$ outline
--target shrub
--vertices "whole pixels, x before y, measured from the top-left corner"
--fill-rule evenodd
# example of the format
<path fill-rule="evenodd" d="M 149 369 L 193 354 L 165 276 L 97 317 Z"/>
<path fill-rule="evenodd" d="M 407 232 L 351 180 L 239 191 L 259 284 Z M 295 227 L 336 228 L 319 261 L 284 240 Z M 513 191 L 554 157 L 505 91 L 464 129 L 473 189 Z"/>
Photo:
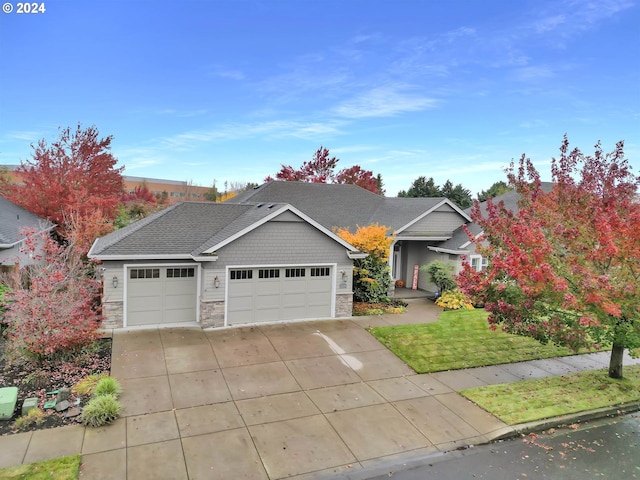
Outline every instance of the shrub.
<path fill-rule="evenodd" d="M 41 260 L 38 264 L 27 266 L 20 266 L 19 273 L 23 282 L 7 295 L 12 307 L 5 312 L 5 321 L 8 325 L 7 334 L 12 343 L 26 355 L 39 361 L 64 353 L 75 352 L 99 338 L 98 330 L 101 318 L 93 303 L 98 293 L 100 282 L 90 277 L 90 270 L 72 246 L 59 246 L 49 237 L 40 237 L 29 233 L 22 252 L 32 254 L 35 260 Z"/>
<path fill-rule="evenodd" d="M 25 430 L 29 428 L 34 425 L 39 425 L 45 420 L 46 415 L 41 409 L 35 408 L 28 411 L 27 414 L 22 416 L 15 420 L 14 427 L 18 430 Z"/>
<path fill-rule="evenodd" d="M 117 397 L 122 391 L 121 386 L 117 379 L 112 377 L 106 376 L 99 380 L 93 391 L 93 396 L 113 395 Z"/>
<path fill-rule="evenodd" d="M 107 376 L 107 374 L 104 373 L 100 374 L 95 374 L 89 375 L 85 377 L 79 382 L 72 386 L 71 392 L 77 395 L 91 395 L 99 381 Z"/>
<path fill-rule="evenodd" d="M 111 423 L 118 417 L 120 410 L 120 405 L 115 395 L 111 394 L 104 394 L 106 395 L 94 396 L 83 408 L 81 418 L 83 424 L 92 427 L 99 427 Z"/>
<path fill-rule="evenodd" d="M 466 309 L 470 310 L 474 309 L 473 305 L 470 299 L 463 293 L 459 291 L 448 290 L 443 292 L 441 296 L 435 301 L 436 305 L 442 307 L 446 310 L 451 310 Z"/>
<path fill-rule="evenodd" d="M 453 277 L 453 264 L 446 262 L 436 260 L 420 267 L 420 270 L 429 274 L 431 280 L 437 287 L 440 293 L 445 291 L 457 289 L 457 285 Z"/>

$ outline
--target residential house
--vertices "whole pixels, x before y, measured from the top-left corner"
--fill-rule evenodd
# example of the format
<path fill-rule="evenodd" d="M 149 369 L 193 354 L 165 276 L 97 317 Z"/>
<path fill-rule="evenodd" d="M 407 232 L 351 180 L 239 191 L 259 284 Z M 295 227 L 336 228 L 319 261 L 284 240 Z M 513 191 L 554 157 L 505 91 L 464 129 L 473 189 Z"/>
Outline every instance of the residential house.
<path fill-rule="evenodd" d="M 48 233 L 55 227 L 52 223 L 37 216 L 27 210 L 0 196 L 0 272 L 5 272 L 15 268 L 16 265 L 29 265 L 36 262 L 33 255 L 26 254 L 20 251 L 27 237 L 24 233 L 29 230 L 36 234 Z"/>
<path fill-rule="evenodd" d="M 96 240 L 89 253 L 90 257 L 101 261 L 104 281 L 103 308 L 107 326 L 113 327 L 155 324 L 198 322 L 204 327 L 311 318 L 332 318 L 350 316 L 352 307 L 352 272 L 354 259 L 366 257 L 335 234 L 334 227 L 353 228 L 373 223 L 388 226 L 390 234 L 395 233 L 390 260 L 394 279 L 403 279 L 408 285 L 427 290 L 434 290 L 425 275 L 415 268 L 435 259 L 449 259 L 450 253 L 433 250 L 450 239 L 460 226 L 470 221 L 468 215 L 446 198 L 386 198 L 353 185 L 342 185 L 289 182 L 269 182 L 223 203 L 180 203 L 129 226 Z"/>

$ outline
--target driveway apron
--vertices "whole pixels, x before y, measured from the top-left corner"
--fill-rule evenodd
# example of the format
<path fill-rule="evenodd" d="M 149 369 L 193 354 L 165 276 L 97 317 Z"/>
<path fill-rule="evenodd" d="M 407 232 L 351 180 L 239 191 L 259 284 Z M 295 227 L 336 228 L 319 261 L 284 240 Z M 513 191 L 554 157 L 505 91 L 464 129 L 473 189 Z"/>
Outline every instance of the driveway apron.
<path fill-rule="evenodd" d="M 441 310 L 425 299 L 414 299 L 407 314 L 245 327 L 206 331 L 196 328 L 163 328 L 113 331 L 112 375 L 122 381 L 122 417 L 112 425 L 99 429 L 71 427 L 0 438 L 0 466 L 42 459 L 52 451 L 42 444 L 64 447 L 83 454 L 81 479 L 229 479 L 329 478 L 344 473 L 419 457 L 491 440 L 512 429 L 455 392 L 473 386 L 556 374 L 560 371 L 589 368 L 602 364 L 604 357 L 598 355 L 578 360 L 548 360 L 511 367 L 506 366 L 418 375 L 369 335 L 363 328 L 374 325 L 436 320 Z"/>

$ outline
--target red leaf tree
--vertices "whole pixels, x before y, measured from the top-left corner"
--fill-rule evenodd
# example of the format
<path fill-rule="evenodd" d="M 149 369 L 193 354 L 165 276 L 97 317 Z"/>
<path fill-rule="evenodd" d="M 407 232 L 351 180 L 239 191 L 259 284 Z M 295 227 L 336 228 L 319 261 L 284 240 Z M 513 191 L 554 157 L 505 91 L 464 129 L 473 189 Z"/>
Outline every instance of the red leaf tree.
<path fill-rule="evenodd" d="M 608 376 L 621 379 L 624 349 L 632 351 L 640 346 L 640 203 L 637 195 L 640 178 L 633 174 L 623 152 L 623 142 L 619 142 L 613 152 L 605 154 L 597 143 L 594 156 L 586 156 L 577 149 L 571 150 L 565 136 L 558 159 L 552 159 L 552 173 L 553 185 L 551 191 L 543 191 L 539 174 L 529 159 L 522 157 L 517 168 L 513 163 L 507 172 L 509 181 L 520 195 L 518 210 L 514 212 L 488 199 L 485 212 L 475 203 L 470 216 L 484 232 L 478 237 L 470 236 L 478 251 L 490 261 L 488 269 L 478 272 L 466 264 L 458 279 L 459 286 L 490 312 L 489 321 L 493 329 L 499 326 L 507 332 L 534 337 L 544 343 L 550 342 L 575 349 L 605 344 L 613 346 Z"/>
<path fill-rule="evenodd" d="M 66 238 L 70 235 L 70 222 L 74 223 L 76 228 L 81 228 L 84 224 L 99 225 L 99 235 L 107 233 L 114 218 L 123 188 L 122 168 L 114 168 L 118 160 L 110 153 L 112 137 L 100 138 L 97 129 L 94 125 L 83 130 L 79 124 L 74 132 L 69 128 L 61 129 L 59 138 L 49 145 L 43 138 L 33 147 L 32 159 L 22 163 L 16 170 L 21 179 L 21 184 L 12 183 L 7 179 L 0 178 L 0 189 L 5 197 L 37 215 L 50 220 L 58 225 L 58 233 Z M 79 232 L 80 237 L 88 237 L 84 232 Z"/>
<path fill-rule="evenodd" d="M 335 174 L 335 169 L 339 160 L 335 157 L 330 157 L 329 150 L 321 146 L 315 153 L 311 161 L 305 161 L 299 169 L 297 169 L 289 165 L 282 165 L 280 170 L 276 175 L 276 180 L 287 181 L 295 181 L 313 183 L 321 183 L 354 184 L 378 194 L 383 192 L 379 192 L 379 183 L 371 171 L 364 170 L 358 165 L 343 169 Z M 274 179 L 270 175 L 264 181 L 271 181 Z"/>
<path fill-rule="evenodd" d="M 20 278 L 6 295 L 10 308 L 6 309 L 4 321 L 7 325 L 6 333 L 15 348 L 37 359 L 41 360 L 61 352 L 71 352 L 96 340 L 99 336 L 98 330 L 102 318 L 96 306 L 100 286 L 100 282 L 91 278 L 89 269 L 72 245 L 61 246 L 45 235 L 35 235 L 31 232 L 25 232 L 26 239 L 23 251 L 36 260 L 36 264 L 20 268 L 18 274 Z"/>

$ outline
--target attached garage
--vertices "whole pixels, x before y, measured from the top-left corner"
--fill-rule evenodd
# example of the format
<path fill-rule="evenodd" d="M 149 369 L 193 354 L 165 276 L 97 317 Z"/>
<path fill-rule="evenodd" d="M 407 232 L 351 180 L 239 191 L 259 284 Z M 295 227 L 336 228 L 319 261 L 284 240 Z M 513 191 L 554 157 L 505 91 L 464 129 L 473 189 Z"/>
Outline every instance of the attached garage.
<path fill-rule="evenodd" d="M 126 290 L 126 322 L 128 326 L 193 322 L 197 320 L 197 267 L 191 266 L 131 266 L 126 268 L 127 281 Z"/>
<path fill-rule="evenodd" d="M 331 266 L 293 266 L 279 267 L 267 266 L 269 267 L 251 268 L 244 267 L 227 269 L 228 296 L 226 317 L 228 325 L 248 323 L 268 322 L 297 319 L 322 318 L 332 317 L 334 312 L 333 300 L 335 293 L 333 289 L 335 268 Z"/>

